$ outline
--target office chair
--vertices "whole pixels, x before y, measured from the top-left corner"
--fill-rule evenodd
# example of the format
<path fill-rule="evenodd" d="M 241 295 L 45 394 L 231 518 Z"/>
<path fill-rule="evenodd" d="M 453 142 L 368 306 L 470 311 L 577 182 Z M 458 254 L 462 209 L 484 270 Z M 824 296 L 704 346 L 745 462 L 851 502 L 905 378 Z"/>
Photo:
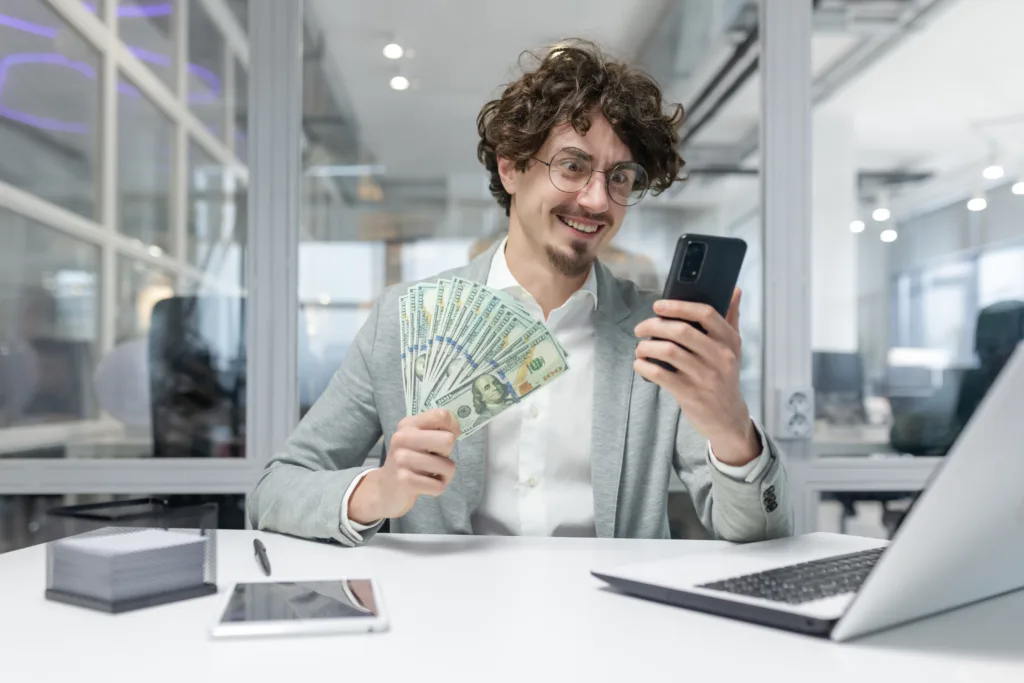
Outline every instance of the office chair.
<path fill-rule="evenodd" d="M 153 308 L 149 338 L 149 373 L 154 457 L 245 457 L 245 386 L 246 382 L 245 319 L 245 300 L 237 297 L 199 297 L 171 297 L 159 302 Z"/>

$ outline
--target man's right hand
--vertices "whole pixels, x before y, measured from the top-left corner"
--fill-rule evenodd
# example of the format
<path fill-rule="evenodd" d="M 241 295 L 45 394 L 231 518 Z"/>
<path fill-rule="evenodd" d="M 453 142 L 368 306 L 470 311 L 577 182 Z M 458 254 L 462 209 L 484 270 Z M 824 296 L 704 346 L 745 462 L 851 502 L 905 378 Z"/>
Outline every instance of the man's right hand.
<path fill-rule="evenodd" d="M 349 519 L 360 524 L 372 524 L 381 519 L 401 517 L 409 511 L 419 495 L 439 496 L 454 477 L 455 465 L 450 456 L 456 440 L 461 432 L 458 421 L 446 410 L 438 408 L 401 419 L 391 440 L 384 465 L 364 476 L 349 498 Z"/>

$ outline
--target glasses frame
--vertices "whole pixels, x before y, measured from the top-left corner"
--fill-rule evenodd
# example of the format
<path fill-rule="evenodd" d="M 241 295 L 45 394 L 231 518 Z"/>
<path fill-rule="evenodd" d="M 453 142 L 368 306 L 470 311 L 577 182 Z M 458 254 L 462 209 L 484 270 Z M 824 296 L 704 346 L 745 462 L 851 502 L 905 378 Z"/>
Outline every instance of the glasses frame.
<path fill-rule="evenodd" d="M 535 156 L 531 156 L 532 159 L 546 166 L 548 170 L 549 181 L 559 191 L 568 194 L 575 194 L 586 189 L 591 181 L 595 172 L 607 175 L 624 166 L 637 168 L 643 172 L 646 182 L 643 190 L 635 202 L 624 204 L 615 199 L 611 194 L 609 185 L 606 178 L 605 184 L 605 191 L 611 201 L 620 206 L 627 207 L 634 206 L 643 200 L 650 188 L 650 178 L 645 168 L 636 162 L 624 162 L 616 164 L 612 168 L 603 171 L 595 168 L 592 159 L 589 154 L 577 148 L 569 146 L 560 149 L 552 155 L 550 161 L 545 161 Z M 579 189 L 571 191 L 564 190 L 557 185 L 552 177 L 553 160 L 567 150 L 571 150 L 588 159 L 590 164 L 590 174 L 585 182 Z"/>

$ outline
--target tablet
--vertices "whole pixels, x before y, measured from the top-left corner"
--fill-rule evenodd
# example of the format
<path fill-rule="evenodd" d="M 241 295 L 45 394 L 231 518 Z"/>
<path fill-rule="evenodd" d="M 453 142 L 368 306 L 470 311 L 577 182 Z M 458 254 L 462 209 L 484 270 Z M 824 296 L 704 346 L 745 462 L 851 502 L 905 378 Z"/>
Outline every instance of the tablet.
<path fill-rule="evenodd" d="M 219 621 L 212 629 L 211 634 L 215 638 L 252 636 L 374 632 L 387 630 L 387 621 L 377 584 L 369 579 L 347 579 L 326 581 L 269 582 L 240 583 L 234 586 Z"/>

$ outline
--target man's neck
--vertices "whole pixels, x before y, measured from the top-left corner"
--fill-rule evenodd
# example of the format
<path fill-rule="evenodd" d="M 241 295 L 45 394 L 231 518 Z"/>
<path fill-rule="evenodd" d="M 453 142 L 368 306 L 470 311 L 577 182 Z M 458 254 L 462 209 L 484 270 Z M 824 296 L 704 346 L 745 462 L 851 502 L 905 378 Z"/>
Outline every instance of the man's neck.
<path fill-rule="evenodd" d="M 540 307 L 546 320 L 551 311 L 563 305 L 573 293 L 580 289 L 586 281 L 590 271 L 576 277 L 569 277 L 557 270 L 543 251 L 539 252 L 526 240 L 521 231 L 513 227 L 509 232 L 505 248 L 505 257 L 509 270 L 518 283 L 531 295 Z"/>

